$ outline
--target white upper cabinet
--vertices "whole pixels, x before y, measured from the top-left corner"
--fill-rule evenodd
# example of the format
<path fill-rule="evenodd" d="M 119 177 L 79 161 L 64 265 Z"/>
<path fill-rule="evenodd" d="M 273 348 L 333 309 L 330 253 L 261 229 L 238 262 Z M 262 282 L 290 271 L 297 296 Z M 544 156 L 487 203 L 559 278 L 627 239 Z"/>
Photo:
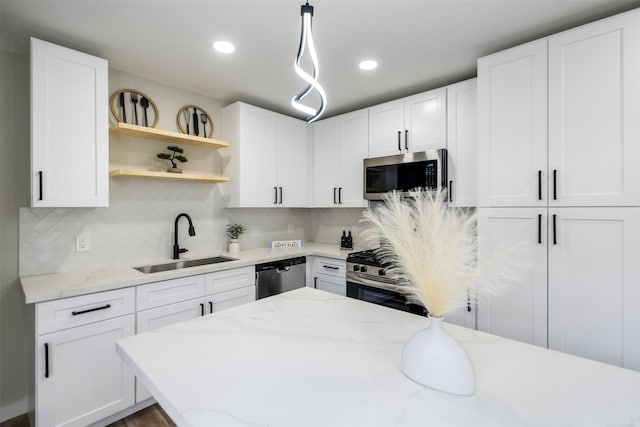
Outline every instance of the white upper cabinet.
<path fill-rule="evenodd" d="M 368 149 L 368 117 L 367 110 L 361 110 L 330 118 L 313 124 L 314 146 L 314 207 L 368 207 L 367 201 L 363 199 L 363 160 L 367 157 Z"/>
<path fill-rule="evenodd" d="M 462 207 L 467 206 L 477 206 L 477 191 L 478 187 L 477 176 L 478 168 L 477 145 L 477 79 L 473 78 L 447 87 L 447 121 L 448 175 L 449 179 L 448 188 L 450 206 Z"/>
<path fill-rule="evenodd" d="M 447 100 L 446 87 L 433 90 L 382 104 L 369 108 L 369 157 L 376 157 L 435 149 L 446 148 L 446 104 Z"/>
<path fill-rule="evenodd" d="M 109 196 L 108 183 L 108 64 L 106 60 L 32 38 L 31 43 L 31 207 L 93 207 L 108 206 Z"/>
<path fill-rule="evenodd" d="M 230 176 L 231 182 L 223 185 L 226 207 L 307 207 L 310 201 L 309 192 L 309 172 L 308 163 L 309 153 L 306 122 L 246 104 L 238 102 L 223 108 L 223 124 L 224 138 L 230 141 L 231 147 L 221 150 L 226 175 Z"/>
<path fill-rule="evenodd" d="M 640 371 L 640 272 L 639 268 L 640 252 L 640 208 L 614 208 L 593 207 L 589 208 L 549 208 L 549 301 L 549 348 Z"/>
<path fill-rule="evenodd" d="M 564 32 L 549 38 L 549 204 L 555 206 L 640 206 L 640 169 L 638 163 L 640 149 L 640 12 L 632 11 Z"/>
<path fill-rule="evenodd" d="M 478 59 L 478 158 L 479 172 L 478 176 L 479 206 L 547 206 L 546 183 L 547 157 L 547 40 L 541 40 Z"/>

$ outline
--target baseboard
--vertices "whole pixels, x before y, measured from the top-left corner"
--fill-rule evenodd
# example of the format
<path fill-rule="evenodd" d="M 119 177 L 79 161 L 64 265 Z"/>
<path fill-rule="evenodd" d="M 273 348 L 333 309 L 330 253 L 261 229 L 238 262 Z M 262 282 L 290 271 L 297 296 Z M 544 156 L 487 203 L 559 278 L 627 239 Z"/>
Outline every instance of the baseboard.
<path fill-rule="evenodd" d="M 27 413 L 28 411 L 28 402 L 26 397 L 19 400 L 0 407 L 0 423 L 5 421 Z"/>

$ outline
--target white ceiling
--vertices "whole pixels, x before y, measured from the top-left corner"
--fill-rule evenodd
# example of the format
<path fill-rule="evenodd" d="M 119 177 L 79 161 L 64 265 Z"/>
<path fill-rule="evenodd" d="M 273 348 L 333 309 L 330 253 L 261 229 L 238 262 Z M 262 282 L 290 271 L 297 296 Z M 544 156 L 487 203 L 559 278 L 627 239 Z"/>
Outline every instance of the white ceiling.
<path fill-rule="evenodd" d="M 299 39 L 301 0 L 235 0 L 231 1 L 209 0 L 0 0 L 2 38 L 27 50 L 29 35 L 109 59 L 110 67 L 213 97 L 229 103 L 240 100 L 296 116 L 289 99 L 305 86 L 292 70 Z M 361 1 L 312 0 L 315 11 L 313 24 L 321 71 L 320 81 L 329 96 L 326 117 L 458 81 L 475 75 L 476 59 L 481 56 L 606 16 L 640 6 L 640 0 L 483 0 Z M 236 44 L 236 52 L 228 57 L 214 52 L 210 45 L 216 39 L 226 39 Z M 376 71 L 364 73 L 356 65 L 364 58 L 374 58 L 381 64 Z"/>

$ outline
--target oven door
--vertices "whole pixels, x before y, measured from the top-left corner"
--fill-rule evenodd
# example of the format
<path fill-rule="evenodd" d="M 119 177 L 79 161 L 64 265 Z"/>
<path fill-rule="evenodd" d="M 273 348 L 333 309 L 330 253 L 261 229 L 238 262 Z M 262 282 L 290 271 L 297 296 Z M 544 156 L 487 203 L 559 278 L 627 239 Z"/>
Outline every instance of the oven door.
<path fill-rule="evenodd" d="M 354 279 L 348 279 L 346 286 L 347 296 L 353 298 L 391 308 L 424 316 L 428 314 L 425 308 L 419 305 L 407 303 L 406 297 L 399 292 L 391 289 L 393 285 L 380 284 L 381 288 L 372 283 L 366 284 L 354 282 Z"/>

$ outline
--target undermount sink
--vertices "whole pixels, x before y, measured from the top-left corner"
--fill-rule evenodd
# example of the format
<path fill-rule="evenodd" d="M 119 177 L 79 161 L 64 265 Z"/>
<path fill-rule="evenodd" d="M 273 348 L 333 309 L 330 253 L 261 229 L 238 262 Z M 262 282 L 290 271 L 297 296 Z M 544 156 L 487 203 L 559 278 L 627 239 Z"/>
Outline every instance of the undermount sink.
<path fill-rule="evenodd" d="M 221 256 L 191 260 L 183 260 L 170 263 L 135 267 L 136 270 L 146 274 L 192 267 L 212 264 L 236 260 L 237 259 Z"/>

